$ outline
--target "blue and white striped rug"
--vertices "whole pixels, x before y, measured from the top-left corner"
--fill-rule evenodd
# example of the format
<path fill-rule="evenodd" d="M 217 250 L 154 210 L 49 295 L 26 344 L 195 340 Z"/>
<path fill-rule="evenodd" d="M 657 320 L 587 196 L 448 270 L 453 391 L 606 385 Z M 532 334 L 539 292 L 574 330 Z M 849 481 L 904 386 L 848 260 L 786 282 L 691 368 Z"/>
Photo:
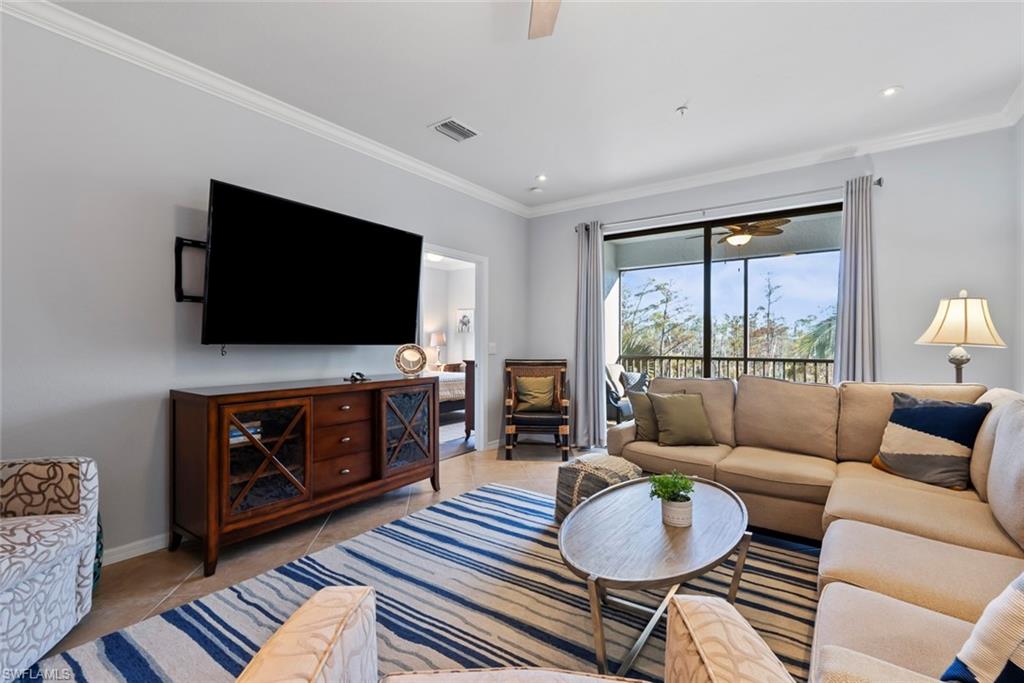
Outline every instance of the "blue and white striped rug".
<path fill-rule="evenodd" d="M 510 487 L 487 485 L 414 514 L 43 661 L 26 675 L 66 681 L 69 670 L 76 681 L 233 681 L 261 645 L 314 591 L 329 585 L 371 585 L 377 590 L 380 671 L 532 665 L 593 671 L 592 636 L 586 586 L 563 566 L 557 547 L 557 528 L 552 524 L 553 499 Z M 817 549 L 757 536 L 751 546 L 738 597 L 738 607 L 798 678 L 806 678 L 816 601 Z M 610 658 L 621 658 L 643 625 L 639 618 L 610 609 L 605 615 Z M 658 628 L 631 675 L 661 681 L 664 646 L 664 625 Z M 687 586 L 694 591 L 723 595 L 731 577 L 732 561 Z M 632 594 L 634 600 L 656 605 L 657 594 Z"/>

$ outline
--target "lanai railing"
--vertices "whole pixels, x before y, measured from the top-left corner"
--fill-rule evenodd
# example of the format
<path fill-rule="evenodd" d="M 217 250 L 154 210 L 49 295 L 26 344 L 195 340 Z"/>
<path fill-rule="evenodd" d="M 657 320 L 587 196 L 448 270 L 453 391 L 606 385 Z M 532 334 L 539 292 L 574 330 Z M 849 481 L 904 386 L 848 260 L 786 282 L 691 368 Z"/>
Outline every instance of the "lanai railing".
<path fill-rule="evenodd" d="M 834 360 L 828 359 L 712 357 L 710 377 L 737 378 L 743 374 L 802 382 L 833 383 L 834 375 Z M 637 372 L 644 371 L 651 377 L 703 377 L 703 358 L 698 356 L 660 356 L 626 355 L 620 357 L 619 361 L 627 371 Z"/>

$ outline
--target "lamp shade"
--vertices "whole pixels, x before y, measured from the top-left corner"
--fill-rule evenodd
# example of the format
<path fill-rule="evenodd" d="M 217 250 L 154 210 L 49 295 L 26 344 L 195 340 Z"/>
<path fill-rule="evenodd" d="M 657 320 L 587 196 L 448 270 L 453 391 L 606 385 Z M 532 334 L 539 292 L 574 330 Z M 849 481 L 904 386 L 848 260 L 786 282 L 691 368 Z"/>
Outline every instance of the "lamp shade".
<path fill-rule="evenodd" d="M 954 345 L 968 345 L 998 347 L 1006 347 L 1005 343 L 999 335 L 990 316 L 987 299 L 967 296 L 966 290 L 962 290 L 957 298 L 941 299 L 933 321 L 916 343 L 921 344 Z"/>
<path fill-rule="evenodd" d="M 429 342 L 429 346 L 435 347 L 442 346 L 446 346 L 446 338 L 444 332 L 434 332 L 430 334 Z"/>

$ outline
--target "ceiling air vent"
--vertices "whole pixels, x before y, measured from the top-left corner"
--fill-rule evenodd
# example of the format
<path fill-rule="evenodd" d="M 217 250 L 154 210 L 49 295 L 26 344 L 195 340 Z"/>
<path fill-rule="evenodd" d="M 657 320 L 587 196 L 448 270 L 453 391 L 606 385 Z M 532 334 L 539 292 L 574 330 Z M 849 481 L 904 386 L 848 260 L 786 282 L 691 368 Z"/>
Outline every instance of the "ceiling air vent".
<path fill-rule="evenodd" d="M 435 130 L 449 138 L 457 142 L 461 142 L 477 136 L 478 133 L 465 125 L 452 118 L 448 118 L 434 125 Z"/>

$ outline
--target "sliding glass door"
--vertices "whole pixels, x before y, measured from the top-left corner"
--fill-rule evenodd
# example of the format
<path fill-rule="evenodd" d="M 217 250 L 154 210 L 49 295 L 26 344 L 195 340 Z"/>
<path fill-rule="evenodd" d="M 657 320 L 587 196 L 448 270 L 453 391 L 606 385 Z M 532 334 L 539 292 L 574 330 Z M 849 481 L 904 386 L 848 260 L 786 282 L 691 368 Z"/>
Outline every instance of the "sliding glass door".
<path fill-rule="evenodd" d="M 606 280 L 615 285 L 607 289 L 619 299 L 606 306 L 607 339 L 619 339 L 618 348 L 609 348 L 609 362 L 618 361 L 631 371 L 645 371 L 651 376 L 694 377 L 736 377 L 748 374 L 811 382 L 833 381 L 835 312 L 838 292 L 838 255 L 841 215 L 838 205 L 810 209 L 675 227 L 606 237 Z"/>

